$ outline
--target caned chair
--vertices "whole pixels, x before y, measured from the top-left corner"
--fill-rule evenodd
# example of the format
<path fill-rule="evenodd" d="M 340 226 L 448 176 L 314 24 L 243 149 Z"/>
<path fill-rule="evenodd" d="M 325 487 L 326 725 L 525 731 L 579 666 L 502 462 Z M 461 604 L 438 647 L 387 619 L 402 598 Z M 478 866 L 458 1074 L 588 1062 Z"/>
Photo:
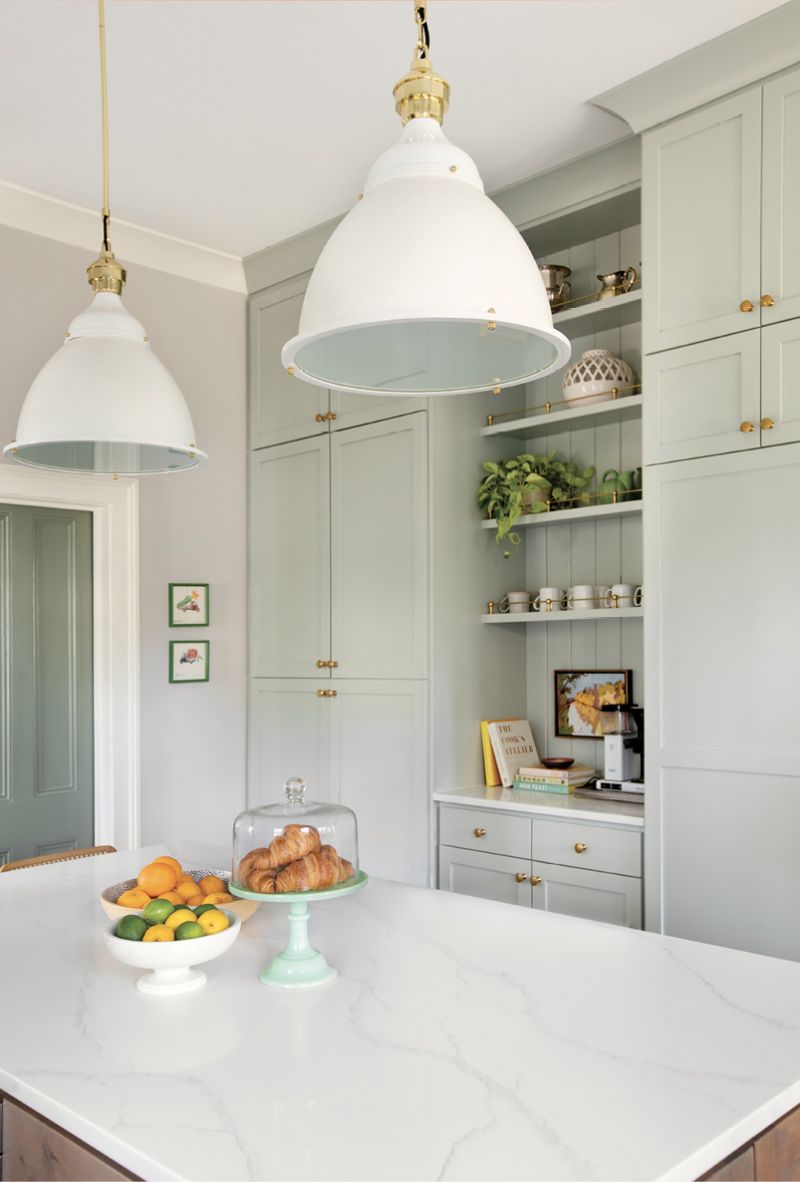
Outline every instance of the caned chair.
<path fill-rule="evenodd" d="M 117 852 L 114 846 L 104 845 L 75 850 L 46 854 L 27 859 L 17 860 L 0 865 L 0 873 L 25 868 L 76 859 Z"/>

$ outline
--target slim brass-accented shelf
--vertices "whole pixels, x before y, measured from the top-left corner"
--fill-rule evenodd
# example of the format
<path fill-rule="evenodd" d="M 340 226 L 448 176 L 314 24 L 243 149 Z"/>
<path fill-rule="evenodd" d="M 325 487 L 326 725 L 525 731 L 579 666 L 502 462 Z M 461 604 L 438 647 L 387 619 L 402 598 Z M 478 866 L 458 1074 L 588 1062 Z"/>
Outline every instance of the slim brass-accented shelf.
<path fill-rule="evenodd" d="M 596 505 L 579 508 L 553 511 L 530 515 L 523 515 L 514 524 L 514 529 L 527 527 L 574 523 L 594 519 L 623 517 L 642 514 L 642 500 L 637 500 L 605 505 Z M 483 529 L 497 529 L 497 522 L 493 519 L 485 519 L 480 523 Z"/>
<path fill-rule="evenodd" d="M 584 406 L 577 405 L 566 409 L 560 403 L 560 409 L 546 413 L 510 418 L 482 428 L 481 435 L 485 437 L 506 436 L 521 438 L 534 438 L 543 436 L 560 429 L 569 429 L 573 427 L 589 428 L 641 418 L 643 399 L 642 394 L 637 394 Z"/>
<path fill-rule="evenodd" d="M 600 331 L 607 328 L 630 324 L 641 319 L 641 311 L 642 289 L 638 288 L 609 299 L 588 301 L 554 313 L 553 318 L 553 325 L 569 336 L 579 336 Z"/>
<path fill-rule="evenodd" d="M 586 621 L 639 618 L 643 617 L 644 610 L 642 606 L 625 608 L 603 608 L 554 612 L 501 613 L 483 614 L 481 618 L 482 622 L 488 624 L 526 624 L 530 623 L 545 624 L 570 623 Z"/>

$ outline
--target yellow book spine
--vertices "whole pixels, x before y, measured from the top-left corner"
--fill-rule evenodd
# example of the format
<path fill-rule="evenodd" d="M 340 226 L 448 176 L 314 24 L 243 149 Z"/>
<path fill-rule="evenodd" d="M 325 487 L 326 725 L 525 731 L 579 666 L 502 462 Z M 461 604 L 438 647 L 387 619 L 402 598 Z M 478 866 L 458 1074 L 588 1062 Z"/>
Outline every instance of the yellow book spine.
<path fill-rule="evenodd" d="M 490 787 L 501 785 L 501 780 L 497 766 L 488 730 L 488 720 L 480 722 L 480 728 L 486 785 Z"/>

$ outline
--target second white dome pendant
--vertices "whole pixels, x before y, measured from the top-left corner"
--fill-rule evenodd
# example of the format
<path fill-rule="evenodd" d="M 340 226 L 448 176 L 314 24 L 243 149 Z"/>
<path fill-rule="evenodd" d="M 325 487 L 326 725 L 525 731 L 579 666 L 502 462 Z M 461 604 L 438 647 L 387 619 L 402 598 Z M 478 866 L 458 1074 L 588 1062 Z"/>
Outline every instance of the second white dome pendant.
<path fill-rule="evenodd" d="M 395 107 L 405 126 L 400 141 L 378 158 L 368 174 L 362 197 L 335 230 L 322 251 L 308 285 L 297 335 L 285 344 L 281 359 L 289 372 L 309 383 L 343 391 L 411 396 L 463 394 L 518 385 L 558 369 L 570 359 L 570 343 L 553 325 L 550 306 L 535 259 L 513 224 L 487 196 L 475 164 L 467 154 L 450 143 L 440 127 L 449 101 L 449 86 L 430 66 L 426 3 L 414 4 L 419 39 L 410 71 L 394 86 Z"/>

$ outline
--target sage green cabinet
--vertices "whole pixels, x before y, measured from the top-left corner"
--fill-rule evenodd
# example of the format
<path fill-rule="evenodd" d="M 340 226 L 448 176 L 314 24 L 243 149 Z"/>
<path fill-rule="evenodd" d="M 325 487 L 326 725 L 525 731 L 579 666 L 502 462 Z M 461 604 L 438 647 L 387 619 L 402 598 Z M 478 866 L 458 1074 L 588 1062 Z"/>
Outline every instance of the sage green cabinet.
<path fill-rule="evenodd" d="M 659 127 L 643 136 L 643 346 L 645 354 L 737 332 L 759 324 L 761 213 L 761 87 L 757 87 Z M 740 312 L 741 301 L 750 300 L 752 311 Z"/>
<path fill-rule="evenodd" d="M 761 309 L 762 324 L 766 325 L 800 316 L 800 148 L 800 70 L 794 70 L 767 83 L 763 89 L 763 194 L 762 281 L 761 292 L 774 301 Z"/>
<path fill-rule="evenodd" d="M 639 929 L 642 927 L 642 895 L 641 878 L 533 861 L 531 883 L 531 905 L 534 910 L 554 913 Z"/>
<path fill-rule="evenodd" d="M 771 325 L 761 330 L 762 358 L 761 407 L 765 422 L 773 422 L 774 426 L 761 432 L 762 445 L 773 445 L 800 441 L 800 317 Z"/>
<path fill-rule="evenodd" d="M 531 893 L 530 876 L 532 872 L 530 858 L 523 858 L 444 845 L 439 846 L 439 889 L 461 894 L 531 908 Z"/>

